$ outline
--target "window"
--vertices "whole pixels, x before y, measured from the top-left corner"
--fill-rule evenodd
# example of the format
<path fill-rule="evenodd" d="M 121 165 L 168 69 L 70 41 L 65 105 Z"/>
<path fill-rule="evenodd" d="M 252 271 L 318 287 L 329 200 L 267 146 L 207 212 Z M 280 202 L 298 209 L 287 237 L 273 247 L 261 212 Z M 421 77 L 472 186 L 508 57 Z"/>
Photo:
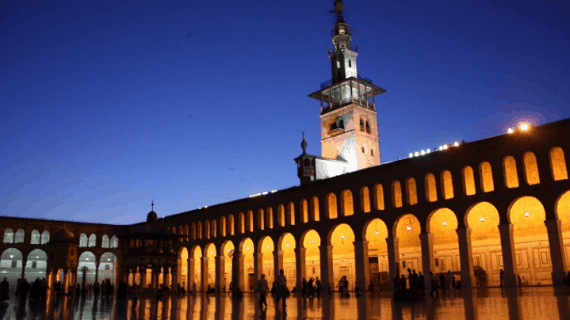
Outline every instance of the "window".
<path fill-rule="evenodd" d="M 338 60 L 336 61 L 337 69 L 340 69 L 340 61 Z"/>
<path fill-rule="evenodd" d="M 105 270 L 110 270 L 110 265 L 108 264 L 105 265 Z"/>
<path fill-rule="evenodd" d="M 374 150 L 372 149 L 370 150 L 371 156 L 374 156 Z"/>
<path fill-rule="evenodd" d="M 365 147 L 363 147 L 361 149 L 363 154 L 364 152 L 365 154 Z"/>
<path fill-rule="evenodd" d="M 360 131 L 364 131 L 365 130 L 364 121 L 363 119 L 360 119 Z"/>
<path fill-rule="evenodd" d="M 344 122 L 341 118 L 339 121 L 339 123 L 338 127 L 342 129 L 346 128 L 344 126 Z"/>
<path fill-rule="evenodd" d="M 351 61 L 349 58 L 348 63 L 350 69 L 351 67 Z"/>
<path fill-rule="evenodd" d="M 35 269 L 37 268 L 37 261 L 33 261 L 32 264 L 32 268 Z"/>
<path fill-rule="evenodd" d="M 371 129 L 368 121 L 366 121 L 366 133 L 370 134 L 371 133 Z"/>

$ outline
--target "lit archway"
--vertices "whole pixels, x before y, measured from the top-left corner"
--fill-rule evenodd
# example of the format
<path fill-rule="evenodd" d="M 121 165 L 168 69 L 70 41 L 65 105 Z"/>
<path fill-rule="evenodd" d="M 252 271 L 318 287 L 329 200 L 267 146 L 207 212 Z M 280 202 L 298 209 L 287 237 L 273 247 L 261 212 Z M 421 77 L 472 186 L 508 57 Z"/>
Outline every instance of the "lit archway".
<path fill-rule="evenodd" d="M 257 250 L 262 253 L 261 262 L 261 268 L 259 274 L 265 274 L 267 281 L 271 284 L 274 280 L 274 241 L 268 236 L 264 236 L 259 242 Z"/>
<path fill-rule="evenodd" d="M 255 250 L 253 242 L 249 237 L 241 241 L 240 248 L 240 254 L 241 252 L 240 261 L 241 263 L 239 272 L 240 280 L 240 290 L 250 292 L 253 290 L 253 286 L 255 277 L 254 270 L 254 252 Z"/>
<path fill-rule="evenodd" d="M 305 279 L 309 279 L 312 277 L 316 279 L 318 277 L 322 281 L 321 276 L 320 253 L 321 239 L 319 235 L 315 230 L 312 229 L 307 231 L 302 235 L 301 240 L 302 245 L 305 250 L 304 254 L 305 256 L 305 268 L 304 273 Z"/>
<path fill-rule="evenodd" d="M 546 227 L 544 222 L 546 218 L 545 210 L 541 202 L 536 198 L 529 196 L 523 196 L 512 202 L 508 210 L 509 221 L 513 226 L 513 237 L 517 271 L 517 281 L 519 275 L 521 278 L 521 284 L 552 284 L 552 280 L 551 276 L 552 268 L 549 244 Z"/>
<path fill-rule="evenodd" d="M 419 273 L 421 270 L 423 273 L 422 264 L 421 245 L 419 235 L 421 232 L 421 226 L 419 220 L 412 214 L 406 214 L 399 217 L 395 223 L 393 235 L 394 233 L 399 240 L 399 274 L 408 274 L 408 269 L 415 270 Z"/>
<path fill-rule="evenodd" d="M 465 218 L 465 225 L 472 230 L 470 240 L 472 245 L 473 263 L 477 285 L 480 286 L 496 286 L 500 285 L 500 270 L 503 269 L 502 251 L 498 226 L 500 222 L 498 210 L 490 203 L 486 202 L 481 202 L 474 205 L 467 210 Z"/>
<path fill-rule="evenodd" d="M 33 281 L 37 278 L 41 279 L 44 278 L 48 279 L 46 275 L 47 263 L 47 256 L 46 252 L 40 249 L 34 249 L 28 254 L 26 267 L 25 272 L 25 277 L 29 282 Z"/>
<path fill-rule="evenodd" d="M 215 273 L 216 275 L 216 261 L 217 251 L 215 246 L 212 242 L 206 245 L 204 252 L 207 258 L 207 268 L 205 276 L 206 276 L 205 283 L 207 288 L 215 288 L 216 286 Z"/>
<path fill-rule="evenodd" d="M 78 259 L 77 278 L 77 283 L 82 285 L 85 276 L 85 284 L 94 284 L 96 276 L 96 257 L 94 253 L 89 251 L 85 251 L 80 255 Z M 97 281 L 101 282 L 100 277 Z"/>
<path fill-rule="evenodd" d="M 109 280 L 110 284 L 117 284 L 116 280 L 115 267 L 117 260 L 115 254 L 110 252 L 106 252 L 101 255 L 100 259 L 99 270 L 98 280 L 101 282 Z"/>
<path fill-rule="evenodd" d="M 375 288 L 388 286 L 389 272 L 388 266 L 387 245 L 386 239 L 388 236 L 388 230 L 386 224 L 380 219 L 376 218 L 368 221 L 364 229 L 364 237 L 368 242 L 369 270 L 370 282 Z"/>
<path fill-rule="evenodd" d="M 433 244 L 434 274 L 444 274 L 450 271 L 458 277 L 460 277 L 461 265 L 457 230 L 458 224 L 457 218 L 454 212 L 447 208 L 441 208 L 432 212 L 429 216 L 427 222 L 427 231 L 433 235 Z"/>
<path fill-rule="evenodd" d="M 189 274 L 191 283 L 190 287 L 192 291 L 193 290 L 199 291 L 201 287 L 202 271 L 201 265 L 202 259 L 202 249 L 198 246 L 194 246 L 192 249 L 189 257 L 194 260 L 191 262 Z"/>
<path fill-rule="evenodd" d="M 287 283 L 288 287 L 295 287 L 297 282 L 296 259 L 295 248 L 296 250 L 296 243 L 295 239 L 292 234 L 288 233 L 282 235 L 278 243 L 279 250 L 283 252 L 282 259 L 282 267 L 287 279 Z"/>
<path fill-rule="evenodd" d="M 234 245 L 232 241 L 225 241 L 221 247 L 220 254 L 223 254 L 224 258 L 223 270 L 219 270 L 223 275 L 222 279 L 222 283 L 220 285 L 222 292 L 229 290 L 229 284 L 232 283 L 233 261 L 233 257 L 235 253 L 235 249 Z"/>
<path fill-rule="evenodd" d="M 188 251 L 186 247 L 181 247 L 179 251 L 177 262 L 177 280 L 176 289 L 178 284 L 179 285 L 186 290 L 188 282 L 188 257 L 189 259 Z M 173 287 L 174 289 L 174 285 L 173 283 Z"/>
<path fill-rule="evenodd" d="M 354 247 L 355 236 L 351 227 L 346 224 L 340 224 L 335 227 L 329 235 L 329 243 L 332 247 L 333 276 L 334 286 L 338 283 L 341 278 L 346 277 L 349 284 L 348 289 L 353 290 L 355 283 L 355 270 Z"/>
<path fill-rule="evenodd" d="M 0 257 L 0 262 L 2 266 L 1 273 L 2 278 L 6 277 L 10 285 L 10 290 L 11 292 L 16 290 L 17 281 L 21 276 L 23 257 L 22 252 L 15 248 L 9 248 L 5 249 Z"/>

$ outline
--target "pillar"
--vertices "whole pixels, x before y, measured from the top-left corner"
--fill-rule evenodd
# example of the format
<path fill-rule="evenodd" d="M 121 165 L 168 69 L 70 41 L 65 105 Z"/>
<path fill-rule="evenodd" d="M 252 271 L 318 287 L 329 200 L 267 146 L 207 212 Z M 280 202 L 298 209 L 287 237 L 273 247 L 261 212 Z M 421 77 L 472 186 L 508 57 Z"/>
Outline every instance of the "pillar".
<path fill-rule="evenodd" d="M 434 269 L 434 258 L 433 241 L 433 237 L 434 237 L 432 233 L 422 233 L 418 236 L 420 237 L 421 245 L 422 264 L 422 268 L 424 275 L 424 284 L 425 290 L 431 290 L 431 278 L 430 274 Z"/>
<path fill-rule="evenodd" d="M 67 269 L 65 269 L 64 272 L 64 278 L 62 291 L 66 294 L 68 293 L 69 281 L 70 281 L 69 276 L 70 278 L 70 271 Z"/>
<path fill-rule="evenodd" d="M 327 292 L 333 288 L 334 288 L 333 265 L 333 256 L 332 251 L 333 247 L 331 246 L 321 244 L 320 249 L 320 258 L 321 276 L 322 280 L 321 282 L 323 291 Z"/>
<path fill-rule="evenodd" d="M 151 269 L 152 273 L 151 278 L 152 284 L 152 288 L 157 289 L 159 288 L 158 281 L 159 275 L 161 271 L 161 267 L 160 266 L 156 266 Z"/>
<path fill-rule="evenodd" d="M 296 273 L 297 277 L 296 286 L 298 290 L 303 287 L 302 286 L 302 279 L 305 278 L 306 266 L 305 259 L 305 255 L 306 249 L 301 247 L 297 248 L 296 248 L 295 252 L 296 256 Z M 299 245 L 303 245 L 300 242 Z"/>
<path fill-rule="evenodd" d="M 273 281 L 275 281 L 275 280 L 279 274 L 279 272 L 282 268 L 283 270 L 284 263 L 283 258 L 284 252 L 280 250 L 275 250 L 274 253 L 274 270 Z M 271 287 L 271 283 L 269 283 L 270 289 Z M 300 288 L 301 287 L 297 288 L 300 289 Z"/>
<path fill-rule="evenodd" d="M 195 281 L 195 259 L 192 257 L 187 260 L 188 267 L 187 270 L 188 270 L 187 285 L 187 292 L 191 293 L 193 288 L 193 284 Z"/>
<path fill-rule="evenodd" d="M 27 262 L 27 258 L 24 257 L 22 261 L 22 268 L 21 275 L 21 279 L 24 279 L 25 275 L 25 269 Z"/>
<path fill-rule="evenodd" d="M 147 288 L 146 270 L 146 267 L 139 267 L 139 271 L 140 283 L 140 288 L 144 290 L 145 289 Z"/>
<path fill-rule="evenodd" d="M 172 267 L 168 266 L 164 266 L 163 269 L 163 284 L 169 288 L 171 289 L 175 289 L 176 288 L 172 287 L 172 283 L 176 280 L 172 281 L 170 276 L 172 275 Z"/>
<path fill-rule="evenodd" d="M 203 255 L 201 259 L 201 287 L 200 291 L 202 292 L 206 292 L 208 284 L 208 260 L 209 258 L 205 255 Z"/>
<path fill-rule="evenodd" d="M 472 251 L 471 236 L 472 228 L 458 228 L 456 231 L 458 235 L 459 248 L 461 268 L 461 288 L 471 288 L 476 286 L 476 280 L 474 276 L 473 257 Z"/>
<path fill-rule="evenodd" d="M 99 268 L 100 263 L 96 263 L 95 274 L 95 282 L 98 282 L 98 278 Z"/>
<path fill-rule="evenodd" d="M 516 271 L 517 273 L 515 262 L 515 251 L 513 232 L 513 224 L 501 224 L 497 227 L 499 227 L 503 257 L 504 276 L 503 281 L 503 285 L 507 287 L 512 287 L 516 286 Z"/>
<path fill-rule="evenodd" d="M 547 228 L 549 244 L 550 248 L 550 253 L 552 265 L 552 280 L 554 286 L 564 286 L 566 261 L 562 237 L 561 226 L 561 221 L 558 219 L 553 219 L 549 220 L 545 220 L 545 224 Z"/>
<path fill-rule="evenodd" d="M 232 293 L 233 297 L 236 297 L 237 292 L 240 287 L 240 268 L 241 270 L 240 258 L 241 254 L 236 250 L 234 250 L 234 253 L 232 257 Z"/>
<path fill-rule="evenodd" d="M 354 241 L 355 255 L 355 267 L 356 281 L 355 285 L 363 291 L 367 291 L 369 286 L 370 280 L 369 266 L 368 245 L 368 241 Z"/>
<path fill-rule="evenodd" d="M 387 245 L 388 256 L 389 274 L 389 278 L 388 289 L 394 289 L 394 277 L 398 277 L 399 263 L 399 238 L 395 237 L 386 237 Z"/>
<path fill-rule="evenodd" d="M 219 294 L 225 285 L 225 258 L 222 251 L 221 250 L 219 255 L 215 257 L 216 262 L 215 275 L 215 282 L 216 292 Z"/>

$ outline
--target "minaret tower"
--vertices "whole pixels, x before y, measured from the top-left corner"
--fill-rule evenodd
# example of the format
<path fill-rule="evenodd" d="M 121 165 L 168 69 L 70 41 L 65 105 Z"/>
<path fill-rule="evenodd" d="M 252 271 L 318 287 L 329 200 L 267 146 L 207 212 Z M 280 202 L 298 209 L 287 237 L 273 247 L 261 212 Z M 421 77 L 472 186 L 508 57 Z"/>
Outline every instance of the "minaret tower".
<path fill-rule="evenodd" d="M 337 0 L 333 3 L 336 14 L 336 22 L 332 31 L 332 40 L 334 47 L 328 51 L 331 62 L 332 79 L 322 84 L 320 90 L 309 95 L 309 97 L 319 100 L 321 104 L 321 142 L 322 158 L 345 160 L 348 164 L 348 171 L 351 172 L 380 164 L 380 153 L 377 115 L 374 97 L 385 92 L 385 90 L 374 85 L 371 80 L 358 75 L 356 59 L 358 54 L 356 48 L 351 47 L 352 31 L 343 17 L 344 5 L 343 0 Z"/>

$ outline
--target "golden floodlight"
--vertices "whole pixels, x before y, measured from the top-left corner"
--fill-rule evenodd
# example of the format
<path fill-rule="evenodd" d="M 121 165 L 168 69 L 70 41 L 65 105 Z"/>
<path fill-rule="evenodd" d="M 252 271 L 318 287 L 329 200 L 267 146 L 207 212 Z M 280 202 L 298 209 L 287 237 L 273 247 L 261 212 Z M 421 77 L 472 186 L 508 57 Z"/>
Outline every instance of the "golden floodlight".
<path fill-rule="evenodd" d="M 512 134 L 514 131 L 512 128 L 508 128 L 507 133 Z"/>
<path fill-rule="evenodd" d="M 406 231 L 411 231 L 412 230 L 411 226 L 408 225 L 406 229 L 408 230 Z"/>
<path fill-rule="evenodd" d="M 524 123 L 520 125 L 520 129 L 524 131 L 527 131 L 529 129 L 529 125 L 526 123 Z"/>
<path fill-rule="evenodd" d="M 443 223 L 443 226 L 447 226 L 447 222 L 445 220 Z"/>

